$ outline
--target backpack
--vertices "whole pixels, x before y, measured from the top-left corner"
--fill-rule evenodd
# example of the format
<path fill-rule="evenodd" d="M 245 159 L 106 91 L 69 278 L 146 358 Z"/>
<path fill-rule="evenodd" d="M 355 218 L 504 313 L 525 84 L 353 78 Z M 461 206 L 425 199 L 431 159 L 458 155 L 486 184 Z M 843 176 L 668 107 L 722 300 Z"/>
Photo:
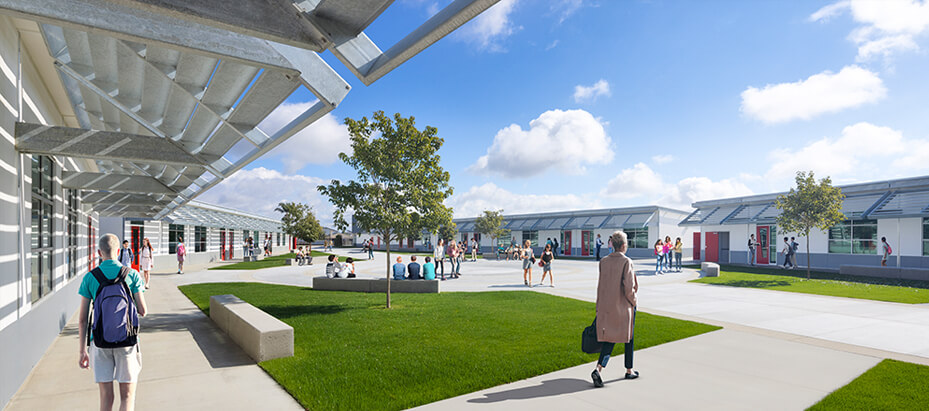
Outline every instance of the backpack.
<path fill-rule="evenodd" d="M 887 249 L 887 253 L 888 255 L 893 254 L 893 252 L 891 247 L 888 242 L 887 244 L 886 242 L 884 243 Z"/>
<path fill-rule="evenodd" d="M 795 242 L 792 242 L 791 245 L 792 251 L 797 252 L 799 248 L 799 243 Z"/>
<path fill-rule="evenodd" d="M 107 348 L 130 347 L 136 345 L 139 326 L 139 318 L 135 303 L 126 280 L 129 270 L 126 266 L 122 266 L 117 277 L 112 280 L 106 278 L 99 266 L 90 272 L 100 284 L 93 302 L 92 321 L 88 321 L 92 330 L 88 335 L 88 344 L 92 332 L 94 345 L 100 348 Z"/>
<path fill-rule="evenodd" d="M 176 254 L 180 256 L 185 256 L 186 254 L 186 248 L 183 243 L 179 243 L 177 246 L 176 250 Z"/>

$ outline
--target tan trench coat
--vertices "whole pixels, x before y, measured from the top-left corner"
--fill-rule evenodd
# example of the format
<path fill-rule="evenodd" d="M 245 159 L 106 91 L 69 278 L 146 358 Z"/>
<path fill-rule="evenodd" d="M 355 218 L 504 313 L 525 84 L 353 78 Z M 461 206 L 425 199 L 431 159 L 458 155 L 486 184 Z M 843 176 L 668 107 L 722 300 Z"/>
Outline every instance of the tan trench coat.
<path fill-rule="evenodd" d="M 599 264 L 599 279 L 597 293 L 596 312 L 598 341 L 604 342 L 621 343 L 629 342 L 633 335 L 633 309 L 637 304 L 637 295 L 638 283 L 634 272 L 632 260 L 620 252 L 615 252 L 602 259 Z"/>

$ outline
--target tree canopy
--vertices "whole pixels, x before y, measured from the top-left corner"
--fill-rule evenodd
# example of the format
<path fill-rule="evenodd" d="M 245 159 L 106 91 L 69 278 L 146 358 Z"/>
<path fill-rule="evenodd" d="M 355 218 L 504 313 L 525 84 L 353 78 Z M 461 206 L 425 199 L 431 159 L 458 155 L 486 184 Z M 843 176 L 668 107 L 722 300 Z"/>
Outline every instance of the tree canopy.
<path fill-rule="evenodd" d="M 808 172 L 798 171 L 795 179 L 796 187 L 790 189 L 789 193 L 778 197 L 775 205 L 780 210 L 780 214 L 777 218 L 777 225 L 782 232 L 794 232 L 801 236 L 806 237 L 807 248 L 807 275 L 810 279 L 810 271 L 809 234 L 814 229 L 826 231 L 846 219 L 842 209 L 844 197 L 840 188 L 833 186 L 830 178 L 826 177 L 817 182 L 812 171 Z"/>
<path fill-rule="evenodd" d="M 454 192 L 448 183 L 450 176 L 440 165 L 440 156 L 436 153 L 444 143 L 435 127 L 427 126 L 422 130 L 416 129 L 414 117 L 404 117 L 398 113 L 392 118 L 377 110 L 371 118 L 363 117 L 358 120 L 346 118 L 345 122 L 350 134 L 352 154 L 339 153 L 340 159 L 355 170 L 357 178 L 346 183 L 336 180 L 317 188 L 320 192 L 328 197 L 335 207 L 334 222 L 341 231 L 348 226 L 347 213 L 352 213 L 357 228 L 376 233 L 385 240 L 388 254 L 387 277 L 390 280 L 390 241 L 425 231 L 434 233 L 443 225 L 451 224 L 452 210 L 443 203 Z M 389 281 L 386 305 L 390 306 Z"/>
<path fill-rule="evenodd" d="M 322 227 L 314 215 L 310 206 L 305 204 L 294 202 L 280 202 L 274 211 L 280 212 L 284 214 L 281 219 L 283 232 L 302 240 L 311 243 L 323 237 L 324 235 Z"/>
<path fill-rule="evenodd" d="M 497 240 L 502 237 L 509 236 L 509 230 L 503 228 L 503 210 L 498 210 L 494 211 L 490 210 L 484 210 L 482 215 L 478 217 L 475 221 L 476 230 L 482 234 L 492 238 L 494 250 L 497 250 Z"/>

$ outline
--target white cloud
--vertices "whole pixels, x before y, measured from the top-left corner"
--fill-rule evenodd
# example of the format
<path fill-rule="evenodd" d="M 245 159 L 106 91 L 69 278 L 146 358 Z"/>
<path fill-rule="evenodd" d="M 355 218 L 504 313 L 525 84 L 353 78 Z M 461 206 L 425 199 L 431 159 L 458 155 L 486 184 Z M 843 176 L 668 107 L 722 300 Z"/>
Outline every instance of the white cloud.
<path fill-rule="evenodd" d="M 797 149 L 778 149 L 769 154 L 768 163 L 773 165 L 766 175 L 766 180 L 774 182 L 791 182 L 797 171 L 812 170 L 819 176 L 831 176 L 834 181 L 870 181 L 912 175 L 929 169 L 929 139 L 906 139 L 901 131 L 864 122 L 845 127 L 838 138 L 825 137 Z"/>
<path fill-rule="evenodd" d="M 492 183 L 486 183 L 479 186 L 473 186 L 466 192 L 454 195 L 446 201 L 446 205 L 453 207 L 455 218 L 476 217 L 485 210 L 496 210 L 503 209 L 506 214 L 515 214 L 597 208 L 603 207 L 599 202 L 588 197 L 569 194 L 517 194 L 499 187 Z"/>
<path fill-rule="evenodd" d="M 612 142 L 600 120 L 584 110 L 572 110 L 564 111 L 555 109 L 545 112 L 529 123 L 529 130 L 524 130 L 515 123 L 498 131 L 486 154 L 469 167 L 469 171 L 481 174 L 494 174 L 510 178 L 527 177 L 540 174 L 551 168 L 557 168 L 569 173 L 580 174 L 586 171 L 585 165 L 606 164 L 613 160 L 614 153 L 611 147 Z"/>
<path fill-rule="evenodd" d="M 559 23 L 563 22 L 572 15 L 584 5 L 584 0 L 558 0 L 554 1 L 551 7 L 552 12 L 559 14 Z"/>
<path fill-rule="evenodd" d="M 546 51 L 550 50 L 554 48 L 559 44 L 559 41 L 560 40 L 556 39 L 545 48 Z"/>
<path fill-rule="evenodd" d="M 622 170 L 617 176 L 610 180 L 599 195 L 623 200 L 638 199 L 640 204 L 654 204 L 684 210 L 690 209 L 693 202 L 712 199 L 741 196 L 752 194 L 752 190 L 739 180 L 729 179 L 714 181 L 705 177 L 689 177 L 681 180 L 676 183 L 665 183 L 661 176 L 643 163 L 637 163 L 631 168 Z"/>
<path fill-rule="evenodd" d="M 666 164 L 671 162 L 675 159 L 673 155 L 656 155 L 652 157 L 652 160 L 655 164 L 659 165 Z"/>
<path fill-rule="evenodd" d="M 280 157 L 285 167 L 285 173 L 292 174 L 308 164 L 328 165 L 338 161 L 338 153 L 344 152 L 350 155 L 352 153 L 349 133 L 347 127 L 330 114 L 326 114 L 314 123 L 295 134 L 286 141 L 271 151 L 270 155 Z M 284 103 L 273 111 L 258 127 L 271 135 L 315 103 Z"/>
<path fill-rule="evenodd" d="M 332 207 L 328 200 L 318 193 L 317 186 L 328 182 L 319 178 L 308 176 L 283 174 L 275 170 L 260 167 L 252 169 L 242 169 L 198 197 L 197 200 L 273 218 L 278 218 L 282 215 L 273 210 L 279 202 L 288 201 L 300 202 L 312 206 L 316 216 L 323 224 L 331 227 L 332 221 Z"/>
<path fill-rule="evenodd" d="M 626 199 L 651 196 L 662 193 L 666 188 L 664 185 L 661 177 L 644 163 L 637 163 L 631 168 L 622 170 L 619 174 L 608 182 L 606 187 L 601 191 L 601 195 L 615 198 Z"/>
<path fill-rule="evenodd" d="M 602 79 L 590 86 L 585 86 L 579 85 L 575 86 L 575 90 L 573 95 L 575 102 L 579 103 L 583 102 L 596 100 L 597 97 L 602 96 L 611 96 L 611 93 L 609 84 L 606 80 Z"/>
<path fill-rule="evenodd" d="M 761 89 L 750 87 L 741 93 L 742 100 L 741 111 L 747 115 L 768 124 L 779 123 L 799 119 L 807 120 L 822 114 L 839 111 L 878 101 L 886 96 L 886 89 L 883 82 L 877 74 L 861 67 L 853 65 L 844 67 L 838 74 L 826 71 L 792 83 L 770 84 Z"/>
<path fill-rule="evenodd" d="M 884 57 L 885 61 L 895 53 L 918 50 L 915 37 L 925 32 L 929 26 L 929 2 L 915 0 L 843 0 L 821 8 L 810 16 L 810 21 L 825 21 L 847 10 L 851 12 L 852 18 L 863 26 L 854 30 L 848 38 L 859 46 L 858 61 L 866 61 L 878 56 Z"/>
<path fill-rule="evenodd" d="M 519 0 L 502 0 L 479 15 L 456 31 L 456 37 L 473 44 L 479 49 L 494 52 L 502 52 L 506 51 L 502 43 L 509 36 L 522 28 L 512 23 L 511 16 Z"/>

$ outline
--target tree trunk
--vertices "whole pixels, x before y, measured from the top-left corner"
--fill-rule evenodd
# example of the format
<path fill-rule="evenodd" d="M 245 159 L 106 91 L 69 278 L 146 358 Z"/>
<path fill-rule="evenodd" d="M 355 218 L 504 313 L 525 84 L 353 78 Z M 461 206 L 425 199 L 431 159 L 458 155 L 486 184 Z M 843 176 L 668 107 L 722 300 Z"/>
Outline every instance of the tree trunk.
<path fill-rule="evenodd" d="M 806 240 L 807 250 L 806 255 L 807 253 L 807 277 L 808 281 L 811 278 L 810 257 L 809 239 L 809 235 L 807 235 Z"/>
<path fill-rule="evenodd" d="M 390 245 L 390 237 L 389 233 L 384 235 L 385 241 L 385 248 L 387 256 L 387 263 L 386 261 L 387 269 L 387 281 L 386 302 L 386 306 L 388 309 L 391 308 L 391 294 L 390 294 L 391 276 Z"/>

